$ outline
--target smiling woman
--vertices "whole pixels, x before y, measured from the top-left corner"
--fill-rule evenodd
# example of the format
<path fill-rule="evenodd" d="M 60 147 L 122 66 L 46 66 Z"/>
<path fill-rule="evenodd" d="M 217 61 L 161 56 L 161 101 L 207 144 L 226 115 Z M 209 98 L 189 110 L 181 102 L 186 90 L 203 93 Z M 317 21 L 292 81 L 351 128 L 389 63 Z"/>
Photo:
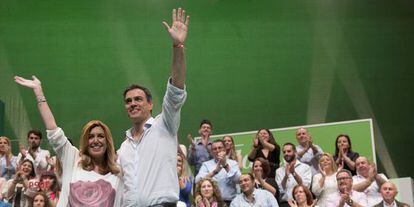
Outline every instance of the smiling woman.
<path fill-rule="evenodd" d="M 122 182 L 120 178 L 120 171 L 116 163 L 116 159 L 112 136 L 109 129 L 104 123 L 94 120 L 89 122 L 83 127 L 82 134 L 80 138 L 80 151 L 69 142 L 62 129 L 57 126 L 53 115 L 47 103 L 41 87 L 41 83 L 34 75 L 31 80 L 16 76 L 15 81 L 19 84 L 33 89 L 37 99 L 39 112 L 45 124 L 49 141 L 56 153 L 62 164 L 62 191 L 59 199 L 58 206 L 100 206 L 105 207 L 120 206 L 121 194 L 116 192 L 122 188 Z"/>

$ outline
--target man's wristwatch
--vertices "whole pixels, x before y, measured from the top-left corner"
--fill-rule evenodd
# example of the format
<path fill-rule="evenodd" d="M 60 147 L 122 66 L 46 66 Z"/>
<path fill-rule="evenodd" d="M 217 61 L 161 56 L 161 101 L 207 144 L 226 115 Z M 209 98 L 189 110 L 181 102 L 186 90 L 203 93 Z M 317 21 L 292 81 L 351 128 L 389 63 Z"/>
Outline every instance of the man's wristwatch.
<path fill-rule="evenodd" d="M 352 207 L 353 203 L 353 200 L 351 199 L 349 199 L 346 203 L 350 206 Z"/>

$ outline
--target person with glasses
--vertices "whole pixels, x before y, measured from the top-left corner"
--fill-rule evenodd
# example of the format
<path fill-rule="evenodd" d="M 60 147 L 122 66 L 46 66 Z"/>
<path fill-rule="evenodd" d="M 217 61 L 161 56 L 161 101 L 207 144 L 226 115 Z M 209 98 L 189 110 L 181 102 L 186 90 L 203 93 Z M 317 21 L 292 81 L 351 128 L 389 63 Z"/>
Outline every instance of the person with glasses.
<path fill-rule="evenodd" d="M 366 207 L 368 206 L 366 194 L 353 190 L 353 185 L 352 174 L 349 170 L 343 169 L 342 169 L 337 172 L 336 178 L 338 186 L 338 191 L 330 196 L 327 201 L 327 203 L 326 207 Z"/>

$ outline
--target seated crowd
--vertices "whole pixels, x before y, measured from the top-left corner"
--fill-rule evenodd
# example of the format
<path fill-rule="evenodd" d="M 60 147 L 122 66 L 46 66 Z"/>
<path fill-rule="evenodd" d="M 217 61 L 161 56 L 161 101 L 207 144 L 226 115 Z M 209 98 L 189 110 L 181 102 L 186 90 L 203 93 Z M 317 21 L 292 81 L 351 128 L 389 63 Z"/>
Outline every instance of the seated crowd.
<path fill-rule="evenodd" d="M 187 136 L 191 143 L 187 151 L 186 147 L 182 144 L 177 150 L 177 168 L 178 184 L 180 191 L 180 200 L 177 206 L 214 207 L 229 206 L 233 207 L 254 206 L 309 207 L 314 206 L 325 207 L 409 206 L 394 199 L 397 193 L 396 186 L 388 180 L 384 174 L 377 174 L 376 166 L 365 157 L 352 150 L 350 136 L 341 134 L 336 138 L 335 155 L 323 152 L 322 148 L 315 144 L 306 128 L 300 128 L 296 131 L 297 145 L 290 143 L 285 143 L 279 147 L 273 134 L 267 129 L 260 129 L 254 138 L 248 158 L 252 163 L 251 173 L 242 173 L 242 156 L 236 152 L 232 136 L 226 136 L 221 139 L 210 140 L 212 125 L 208 120 L 203 120 L 200 125 L 200 140 L 194 141 L 191 135 Z M 0 137 L 0 206 L 37 207 L 46 206 L 55 207 L 58 202 L 62 184 L 62 168 L 58 159 L 51 157 L 49 151 L 40 148 L 42 133 L 36 130 L 30 130 L 27 136 L 27 149 L 21 145 L 17 156 L 12 155 L 11 142 L 7 137 Z M 282 152 L 282 163 L 278 160 Z M 192 166 L 195 171 L 194 175 L 191 171 Z"/>
<path fill-rule="evenodd" d="M 202 207 L 207 206 L 261 206 L 302 207 L 335 207 L 410 206 L 395 200 L 397 190 L 395 185 L 389 181 L 385 175 L 377 173 L 375 164 L 352 150 L 351 140 L 349 136 L 345 134 L 338 135 L 335 142 L 335 152 L 334 156 L 323 151 L 321 147 L 315 144 L 307 129 L 299 128 L 296 132 L 297 145 L 290 143 L 285 143 L 280 147 L 272 133 L 267 129 L 259 129 L 253 139 L 252 148 L 247 158 L 252 162 L 251 173 L 241 173 L 242 165 L 242 159 L 240 154 L 235 154 L 233 138 L 227 135 L 221 139 L 209 140 L 213 126 L 209 120 L 203 120 L 200 125 L 200 139 L 195 142 L 189 134 L 190 145 L 187 159 L 189 164 L 195 168 L 195 181 L 196 185 L 193 204 L 188 206 Z M 284 161 L 280 162 L 279 158 L 281 153 Z"/>

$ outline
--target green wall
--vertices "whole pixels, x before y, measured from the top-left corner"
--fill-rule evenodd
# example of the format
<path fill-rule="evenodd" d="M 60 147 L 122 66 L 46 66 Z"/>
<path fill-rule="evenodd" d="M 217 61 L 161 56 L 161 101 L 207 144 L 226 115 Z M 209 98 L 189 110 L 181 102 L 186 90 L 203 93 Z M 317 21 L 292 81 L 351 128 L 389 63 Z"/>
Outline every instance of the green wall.
<path fill-rule="evenodd" d="M 414 169 L 409 158 L 414 138 L 411 129 L 413 125 L 414 53 L 414 2 L 409 0 L 345 1 L 284 1 L 276 0 L 254 1 L 249 0 L 167 1 L 142 1 L 79 0 L 67 1 L 1 0 L 0 5 L 0 99 L 5 102 L 5 135 L 23 141 L 29 127 L 44 129 L 37 112 L 36 105 L 32 92 L 13 83 L 12 77 L 16 74 L 28 77 L 33 74 L 37 75 L 42 81 L 48 101 L 59 124 L 76 143 L 83 124 L 92 119 L 102 120 L 111 127 L 118 148 L 123 138 L 123 133 L 130 125 L 123 108 L 121 91 L 132 82 L 148 86 L 155 96 L 155 112 L 158 113 L 171 63 L 171 43 L 161 23 L 170 19 L 171 8 L 181 6 L 186 8 L 191 17 L 188 40 L 186 46 L 188 70 L 187 82 L 188 98 L 182 112 L 182 121 L 179 133 L 181 141 L 187 144 L 186 133 L 196 134 L 200 119 L 207 118 L 213 121 L 215 134 L 257 130 L 262 127 L 275 128 L 357 119 L 374 118 L 374 135 L 384 141 L 378 143 L 377 150 L 381 171 L 395 171 L 391 176 L 413 176 Z"/>

